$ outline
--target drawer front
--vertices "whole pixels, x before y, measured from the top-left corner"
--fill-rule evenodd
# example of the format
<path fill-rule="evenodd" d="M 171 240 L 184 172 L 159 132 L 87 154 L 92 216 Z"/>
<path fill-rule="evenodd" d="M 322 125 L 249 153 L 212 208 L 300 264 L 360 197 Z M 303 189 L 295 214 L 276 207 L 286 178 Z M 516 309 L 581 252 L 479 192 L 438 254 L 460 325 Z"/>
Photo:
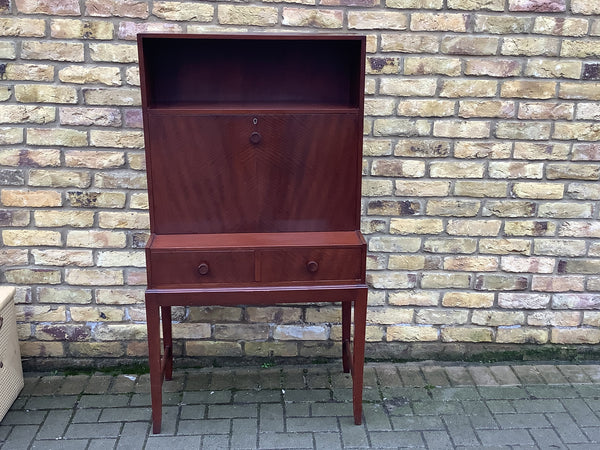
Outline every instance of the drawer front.
<path fill-rule="evenodd" d="M 174 251 L 172 252 L 152 252 L 150 257 L 151 271 L 151 285 L 155 287 L 162 285 L 187 285 L 229 282 L 227 283 L 253 282 L 255 273 L 254 264 L 254 251 Z"/>
<path fill-rule="evenodd" d="M 344 248 L 340 249 L 324 248 L 300 248 L 294 249 L 263 250 L 259 252 L 260 276 L 260 281 L 266 282 L 289 281 L 356 280 L 361 279 L 361 248 Z"/>

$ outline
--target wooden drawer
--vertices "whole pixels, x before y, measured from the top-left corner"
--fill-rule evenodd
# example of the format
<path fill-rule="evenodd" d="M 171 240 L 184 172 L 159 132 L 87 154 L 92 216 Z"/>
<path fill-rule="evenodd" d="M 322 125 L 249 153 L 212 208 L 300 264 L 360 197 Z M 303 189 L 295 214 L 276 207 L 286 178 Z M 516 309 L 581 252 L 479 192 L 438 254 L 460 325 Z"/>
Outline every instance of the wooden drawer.
<path fill-rule="evenodd" d="M 264 282 L 291 281 L 345 280 L 361 280 L 361 248 L 290 248 L 285 249 L 261 250 L 258 254 L 260 281 Z"/>
<path fill-rule="evenodd" d="M 233 283 L 253 282 L 255 276 L 254 261 L 254 251 L 186 251 L 150 252 L 151 286 L 170 285 L 189 285 L 221 282 Z"/>

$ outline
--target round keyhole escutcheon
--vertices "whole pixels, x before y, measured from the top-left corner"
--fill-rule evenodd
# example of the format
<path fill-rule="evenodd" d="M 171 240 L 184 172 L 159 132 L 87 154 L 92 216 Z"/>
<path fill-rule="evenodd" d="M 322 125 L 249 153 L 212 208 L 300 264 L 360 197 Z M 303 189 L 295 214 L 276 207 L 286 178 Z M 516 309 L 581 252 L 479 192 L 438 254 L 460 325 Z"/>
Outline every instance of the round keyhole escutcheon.
<path fill-rule="evenodd" d="M 252 132 L 250 136 L 250 142 L 255 145 L 261 142 L 262 136 L 257 132 Z"/>
<path fill-rule="evenodd" d="M 318 262 L 314 261 L 309 261 L 306 265 L 308 272 L 312 273 L 316 273 L 318 270 L 319 266 Z"/>
<path fill-rule="evenodd" d="M 207 275 L 209 272 L 209 265 L 206 263 L 201 263 L 198 267 L 198 273 L 201 275 Z"/>

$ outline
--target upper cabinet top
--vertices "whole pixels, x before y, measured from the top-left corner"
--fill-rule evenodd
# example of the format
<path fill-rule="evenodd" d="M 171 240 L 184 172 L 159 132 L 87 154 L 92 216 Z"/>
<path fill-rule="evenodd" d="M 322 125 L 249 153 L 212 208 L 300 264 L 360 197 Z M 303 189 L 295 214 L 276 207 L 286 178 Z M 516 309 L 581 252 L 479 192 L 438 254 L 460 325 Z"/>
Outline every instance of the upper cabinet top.
<path fill-rule="evenodd" d="M 138 39 L 141 73 L 143 107 L 155 109 L 191 108 L 196 109 L 256 108 L 295 109 L 363 109 L 365 36 L 343 35 L 277 35 L 267 34 L 255 35 L 139 34 Z"/>

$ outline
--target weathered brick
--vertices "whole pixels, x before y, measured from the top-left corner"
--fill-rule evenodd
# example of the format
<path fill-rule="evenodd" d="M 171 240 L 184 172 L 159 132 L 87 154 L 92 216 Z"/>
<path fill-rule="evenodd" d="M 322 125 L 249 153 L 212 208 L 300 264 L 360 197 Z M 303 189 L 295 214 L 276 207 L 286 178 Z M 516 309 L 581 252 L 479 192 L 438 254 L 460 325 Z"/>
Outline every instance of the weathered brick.
<path fill-rule="evenodd" d="M 514 155 L 514 159 L 541 160 L 566 160 L 570 152 L 568 144 L 539 143 L 527 142 L 528 143 L 519 142 L 515 142 Z"/>
<path fill-rule="evenodd" d="M 285 323 L 295 323 L 300 321 L 302 316 L 302 309 L 297 307 L 284 307 L 274 306 L 272 307 L 250 307 L 246 308 L 247 319 L 251 322 L 284 324 Z M 316 307 L 310 308 L 306 311 L 307 315 L 306 321 L 310 323 L 323 322 L 332 322 L 337 323 L 341 322 L 341 309 L 337 307 L 328 309 Z"/>
<path fill-rule="evenodd" d="M 581 240 L 569 239 L 536 239 L 534 242 L 534 254 L 550 256 L 568 256 L 572 257 L 585 255 L 585 242 Z"/>
<path fill-rule="evenodd" d="M 387 116 L 392 114 L 394 110 L 395 106 L 395 101 L 388 99 L 382 99 L 367 98 L 365 101 L 365 114 L 372 116 Z"/>
<path fill-rule="evenodd" d="M 593 214 L 593 203 L 586 203 L 562 202 L 563 203 L 555 202 L 548 202 L 550 203 L 545 203 L 539 206 L 538 211 L 538 217 L 543 218 L 591 218 Z"/>
<path fill-rule="evenodd" d="M 509 0 L 509 11 L 515 11 L 520 12 L 524 11 L 545 12 L 562 12 L 566 11 L 566 0 Z"/>
<path fill-rule="evenodd" d="M 68 354 L 72 357 L 92 357 L 96 358 L 107 357 L 112 357 L 114 358 L 124 356 L 125 352 L 122 343 L 118 342 L 68 342 Z"/>
<path fill-rule="evenodd" d="M 600 238 L 600 223 L 596 221 L 563 221 L 558 228 L 558 236 L 575 237 L 581 237 Z"/>
<path fill-rule="evenodd" d="M 588 58 L 592 57 L 596 58 L 600 56 L 600 52 L 594 42 L 590 40 L 564 40 L 561 47 L 560 56 L 564 58 Z"/>
<path fill-rule="evenodd" d="M 537 344 L 544 344 L 548 342 L 548 330 L 527 327 L 505 328 L 500 327 L 496 333 L 496 343 Z"/>
<path fill-rule="evenodd" d="M 442 53 L 450 54 L 488 56 L 494 55 L 497 53 L 499 42 L 499 38 L 494 37 L 470 35 L 465 37 L 461 36 L 454 37 L 446 37 L 442 38 L 441 49 L 440 49 Z"/>
<path fill-rule="evenodd" d="M 461 73 L 461 62 L 460 58 L 443 57 L 406 57 L 404 60 L 404 75 L 425 75 L 438 74 L 450 76 L 459 76 Z"/>
<path fill-rule="evenodd" d="M 600 83 L 593 83 L 589 82 L 584 84 L 583 83 L 565 82 L 561 82 L 559 88 L 559 98 L 568 99 L 600 100 Z"/>
<path fill-rule="evenodd" d="M 408 177 L 422 177 L 425 173 L 425 163 L 421 161 L 394 159 L 379 159 L 374 161 L 371 168 L 371 174 L 377 176 Z"/>
<path fill-rule="evenodd" d="M 519 34 L 528 32 L 531 28 L 533 19 L 529 17 L 521 17 L 513 15 L 497 15 L 477 14 L 475 17 L 474 31 L 495 34 Z"/>
<path fill-rule="evenodd" d="M 275 7 L 265 6 L 243 5 L 244 6 L 220 4 L 217 10 L 218 22 L 223 25 L 243 25 L 266 26 L 271 26 L 277 24 L 278 20 L 278 11 Z M 304 19 L 296 18 L 293 22 L 288 17 L 288 25 L 294 24 L 296 26 L 306 25 L 308 21 L 315 19 L 312 17 L 304 17 Z M 283 23 L 285 24 L 285 19 Z M 340 18 L 341 20 L 341 11 Z"/>
<path fill-rule="evenodd" d="M 78 227 L 89 227 L 93 226 L 94 218 L 94 213 L 91 211 L 80 211 L 58 210 L 40 210 L 34 212 L 35 225 L 38 227 L 60 227 L 65 226 Z"/>
<path fill-rule="evenodd" d="M 386 340 L 389 341 L 414 342 L 418 342 L 437 341 L 439 332 L 437 328 L 425 325 L 416 326 L 412 325 L 404 325 L 402 326 L 393 326 L 387 327 Z"/>
<path fill-rule="evenodd" d="M 445 327 L 441 329 L 440 335 L 442 342 L 492 342 L 492 331 L 490 328 L 480 327 Z"/>
<path fill-rule="evenodd" d="M 77 103 L 77 93 L 75 88 L 64 86 L 36 85 L 20 84 L 15 86 L 15 97 L 18 102 L 29 103 Z"/>
<path fill-rule="evenodd" d="M 51 36 L 58 39 L 89 39 L 108 40 L 113 39 L 114 31 L 114 27 L 112 23 L 107 21 L 89 20 L 63 19 L 53 19 L 50 24 Z"/>
<path fill-rule="evenodd" d="M 580 276 L 550 276 L 534 275 L 532 278 L 532 283 L 531 288 L 533 291 L 552 292 L 560 292 L 573 291 L 580 292 L 584 290 L 584 277 Z"/>
<path fill-rule="evenodd" d="M 590 326 L 598 328 L 600 327 L 600 312 L 585 311 L 583 317 L 582 325 L 586 326 Z"/>
<path fill-rule="evenodd" d="M 370 251 L 375 252 L 381 251 L 386 252 L 407 252 L 412 253 L 418 251 L 421 243 L 420 238 L 391 236 L 382 236 L 378 237 L 373 237 L 369 240 L 368 245 Z"/>
<path fill-rule="evenodd" d="M 553 258 L 535 257 L 505 256 L 501 257 L 501 267 L 503 271 L 519 273 L 553 273 L 555 266 L 555 261 Z"/>
<path fill-rule="evenodd" d="M 97 169 L 116 168 L 125 166 L 125 156 L 123 152 L 113 151 L 74 150 L 65 152 L 65 163 L 67 167 L 81 167 Z"/>
<path fill-rule="evenodd" d="M 513 195 L 518 198 L 539 199 L 562 199 L 564 194 L 564 185 L 555 183 L 538 183 L 518 182 L 513 185 L 512 190 Z"/>
<path fill-rule="evenodd" d="M 99 188 L 116 189 L 146 189 L 147 185 L 146 175 L 143 173 L 128 171 L 116 171 L 110 172 L 106 172 L 96 173 L 94 177 L 94 185 Z"/>
<path fill-rule="evenodd" d="M 498 83 L 493 80 L 464 80 L 447 80 L 443 81 L 440 93 L 440 97 L 450 97 L 454 98 L 469 97 L 492 97 L 496 95 Z"/>
<path fill-rule="evenodd" d="M 577 110 L 576 118 L 583 120 L 600 120 L 600 105 L 596 103 L 579 103 Z"/>
<path fill-rule="evenodd" d="M 441 264 L 435 262 L 435 258 L 430 258 L 420 255 L 411 255 L 401 254 L 399 255 L 390 255 L 388 261 L 387 268 L 391 270 L 405 270 L 412 271 L 426 269 L 428 270 L 433 269 L 441 269 Z"/>
<path fill-rule="evenodd" d="M 89 186 L 91 181 L 91 176 L 88 172 L 80 171 L 69 171 L 50 169 L 41 169 L 37 170 L 30 170 L 29 181 L 29 185 L 39 187 L 77 187 L 84 188 Z"/>
<path fill-rule="evenodd" d="M 145 267 L 145 255 L 143 251 L 100 251 L 97 255 L 97 267 L 117 267 L 122 266 Z"/>
<path fill-rule="evenodd" d="M 136 106 L 141 105 L 141 97 L 139 89 L 98 88 L 99 89 L 91 88 L 89 89 L 83 89 L 83 94 L 85 102 L 88 105 L 105 106 L 103 105 L 118 106 Z"/>
<path fill-rule="evenodd" d="M 61 82 L 68 83 L 84 84 L 89 83 L 98 83 L 113 86 L 118 86 L 122 85 L 120 71 L 118 67 L 95 67 L 73 66 L 67 66 L 59 71 L 59 78 Z"/>
<path fill-rule="evenodd" d="M 505 197 L 507 192 L 508 183 L 504 182 L 484 181 L 467 181 L 459 180 L 454 182 L 454 194 L 458 196 L 477 197 Z"/>
<path fill-rule="evenodd" d="M 551 331 L 551 342 L 557 344 L 596 344 L 600 343 L 600 330 L 596 328 L 553 328 Z"/>
<path fill-rule="evenodd" d="M 528 61 L 525 70 L 525 75 L 528 76 L 542 78 L 564 78 L 579 79 L 581 75 L 582 63 L 578 61 L 572 61 L 537 59 Z"/>
<path fill-rule="evenodd" d="M 448 292 L 443 295 L 442 301 L 442 305 L 446 307 L 476 308 L 488 308 L 494 305 L 494 293 L 482 293 L 460 292 Z"/>
<path fill-rule="evenodd" d="M 525 314 L 522 312 L 508 312 L 492 310 L 476 310 L 472 312 L 471 322 L 476 325 L 491 326 L 509 326 L 520 325 L 525 322 Z"/>
<path fill-rule="evenodd" d="M 449 155 L 451 150 L 451 146 L 449 142 L 442 140 L 423 140 L 403 139 L 398 142 L 394 149 L 394 156 L 420 157 L 427 158 L 445 157 Z"/>
<path fill-rule="evenodd" d="M 4 127 L 0 127 L 0 145 L 14 144 L 18 144 L 23 142 L 23 129 L 21 128 Z"/>
<path fill-rule="evenodd" d="M 468 17 L 466 14 L 450 13 L 424 13 L 416 12 L 411 14 L 411 20 L 410 27 L 411 31 L 425 31 L 429 32 L 440 31 L 463 32 L 467 32 L 467 21 Z"/>
<path fill-rule="evenodd" d="M 75 269 L 69 268 L 65 270 L 65 283 L 72 285 L 98 285 L 102 286 L 111 285 L 123 285 L 124 281 L 122 270 L 100 269 Z"/>
<path fill-rule="evenodd" d="M 114 16 L 123 17 L 131 17 L 144 19 L 149 16 L 148 2 L 139 0 L 85 0 L 86 15 L 106 17 Z"/>
<path fill-rule="evenodd" d="M 531 243 L 529 240 L 521 239 L 481 239 L 479 244 L 481 253 L 486 254 L 497 254 L 501 255 L 506 254 L 512 254 L 529 255 L 531 251 Z"/>
<path fill-rule="evenodd" d="M 34 259 L 34 263 L 38 265 L 67 266 L 76 266 L 80 267 L 91 266 L 94 264 L 92 252 L 85 250 L 41 249 L 32 249 L 31 253 Z"/>
<path fill-rule="evenodd" d="M 430 170 L 430 176 L 433 178 L 483 178 L 485 167 L 484 163 L 478 162 L 471 162 L 461 161 L 457 162 L 447 161 L 434 161 L 429 164 Z"/>
<path fill-rule="evenodd" d="M 410 289 L 416 287 L 416 276 L 413 274 L 409 274 L 397 272 L 373 272 L 367 275 L 367 283 L 375 289 Z"/>
<path fill-rule="evenodd" d="M 7 37 L 44 37 L 46 33 L 45 28 L 45 21 L 42 19 L 16 18 L 0 18 L 0 36 Z M 22 46 L 26 46 L 24 42 Z"/>
<path fill-rule="evenodd" d="M 324 340 L 328 339 L 329 333 L 328 327 L 321 325 L 279 325 L 274 328 L 273 335 L 274 339 L 281 340 Z"/>
<path fill-rule="evenodd" d="M 99 304 L 124 305 L 140 304 L 144 302 L 144 291 L 136 289 L 98 289 L 95 291 L 96 303 Z"/>
<path fill-rule="evenodd" d="M 29 260 L 28 256 L 29 254 L 27 249 L 22 249 L 4 248 L 0 250 L 0 265 L 5 266 L 18 266 L 27 265 Z"/>
<path fill-rule="evenodd" d="M 448 0 L 448 9 L 471 10 L 481 10 L 504 11 L 504 0 Z"/>
<path fill-rule="evenodd" d="M 16 46 L 14 42 L 0 42 L 0 58 L 8 60 L 12 60 L 16 59 Z M 0 91 L 2 94 L 3 101 L 7 99 L 3 97 L 8 91 L 8 86 L 2 86 L 7 91 Z M 2 23 L 4 22 L 0 22 L 0 24 Z"/>
<path fill-rule="evenodd" d="M 0 209 L 0 227 L 24 227 L 30 224 L 30 216 L 29 211 L 25 210 L 6 210 Z"/>
<path fill-rule="evenodd" d="M 119 39 L 135 41 L 138 33 L 182 33 L 182 26 L 178 24 L 158 22 L 141 22 L 121 21 L 119 24 L 118 35 Z M 117 57 L 127 57 L 127 49 L 121 49 L 113 48 L 112 51 Z M 105 51 L 111 51 L 107 46 L 105 49 L 99 49 L 99 55 L 106 55 Z M 102 58 L 106 56 L 98 56 Z"/>
<path fill-rule="evenodd" d="M 42 124 L 55 121 L 55 108 L 49 106 L 27 105 L 3 105 L 0 111 L 0 123 L 31 123 Z M 23 155 L 26 151 L 19 151 L 19 160 L 21 160 Z M 4 150 L 1 155 L 6 155 L 12 151 L 10 150 Z M 0 162 L 1 160 L 5 159 L 0 155 Z M 18 151 L 12 150 L 13 154 Z"/>
<path fill-rule="evenodd" d="M 518 118 L 523 119 L 549 119 L 558 120 L 562 119 L 567 120 L 572 120 L 574 113 L 574 104 L 570 103 L 552 103 L 526 102 L 522 102 L 519 106 Z M 543 155 L 550 159 L 549 155 Z"/>
<path fill-rule="evenodd" d="M 485 203 L 482 212 L 482 216 L 513 217 L 531 217 L 535 215 L 536 209 L 536 204 L 532 202 L 508 200 L 501 200 L 497 201 L 489 201 Z"/>
<path fill-rule="evenodd" d="M 66 306 L 32 305 L 16 305 L 16 317 L 18 322 L 28 321 L 29 322 L 64 322 L 66 319 Z"/>
<path fill-rule="evenodd" d="M 63 61 L 80 62 L 84 61 L 84 46 L 82 43 L 70 42 L 50 42 L 26 41 L 22 43 L 21 57 L 24 59 L 33 59 Z"/>
<path fill-rule="evenodd" d="M 293 342 L 246 342 L 244 345 L 244 353 L 248 356 L 271 357 L 277 356 L 288 357 L 298 356 L 297 344 Z"/>
<path fill-rule="evenodd" d="M 421 205 L 417 202 L 392 200 L 372 200 L 368 202 L 367 209 L 367 214 L 370 215 L 411 215 L 419 213 L 421 209 Z"/>
<path fill-rule="evenodd" d="M 480 209 L 480 201 L 467 200 L 441 199 L 443 200 L 427 200 L 426 215 L 437 216 L 467 217 L 476 216 Z"/>
<path fill-rule="evenodd" d="M 38 296 L 39 302 L 43 303 L 70 304 L 87 304 L 92 302 L 92 293 L 89 289 L 67 288 L 39 287 L 38 290 Z"/>
<path fill-rule="evenodd" d="M 600 309 L 600 294 L 584 293 L 579 294 L 575 293 L 562 293 L 560 294 L 554 294 L 552 298 L 552 305 L 553 309 L 571 309 L 575 310 L 588 309 Z"/>
<path fill-rule="evenodd" d="M 81 230 L 72 230 L 67 233 L 67 246 L 72 247 L 97 248 L 124 248 L 126 244 L 126 236 L 125 232 L 115 231 Z"/>
<path fill-rule="evenodd" d="M 456 138 L 490 138 L 491 123 L 489 121 L 465 120 L 435 120 L 433 128 L 433 135 L 437 137 Z"/>
<path fill-rule="evenodd" d="M 551 128 L 551 124 L 538 122 L 503 122 L 496 125 L 495 136 L 501 139 L 537 140 L 545 140 L 550 138 Z"/>
<path fill-rule="evenodd" d="M 437 37 L 430 35 L 406 35 L 397 33 L 391 34 L 382 33 L 381 38 L 381 51 L 386 52 L 395 52 L 415 54 L 424 53 L 430 53 L 434 54 L 438 52 L 440 45 Z"/>
<path fill-rule="evenodd" d="M 362 179 L 362 195 L 368 197 L 388 196 L 392 194 L 393 188 L 392 180 L 366 179 Z"/>
<path fill-rule="evenodd" d="M 475 276 L 475 290 L 498 291 L 523 291 L 528 289 L 528 281 L 527 277 L 506 275 L 487 274 Z"/>
<path fill-rule="evenodd" d="M 379 29 L 404 30 L 408 28 L 408 15 L 402 12 L 388 11 L 348 11 L 348 29 Z"/>
<path fill-rule="evenodd" d="M 422 274 L 421 284 L 421 288 L 426 289 L 460 288 L 469 288 L 471 283 L 471 275 L 459 273 L 439 273 L 430 272 Z"/>
<path fill-rule="evenodd" d="M 433 253 L 465 254 L 470 254 L 475 252 L 477 247 L 477 242 L 475 239 L 467 238 L 431 238 L 425 240 L 423 244 L 423 251 Z"/>
<path fill-rule="evenodd" d="M 579 326 L 581 323 L 581 312 L 544 311 L 540 312 L 535 312 L 528 315 L 527 322 L 529 325 L 536 326 L 555 326 L 568 327 Z"/>
<path fill-rule="evenodd" d="M 600 139 L 600 124 L 589 122 L 580 122 L 574 123 L 556 122 L 553 137 L 554 139 L 571 140 L 596 141 Z"/>
<path fill-rule="evenodd" d="M 90 130 L 90 145 L 96 147 L 132 148 L 144 148 L 144 139 L 143 132 L 139 131 L 116 131 Z"/>
<path fill-rule="evenodd" d="M 3 189 L 0 195 L 1 202 L 4 206 L 25 207 L 57 207 L 62 205 L 62 200 L 60 192 L 55 191 L 35 190 L 11 190 Z"/>
<path fill-rule="evenodd" d="M 550 303 L 551 297 L 549 294 L 529 293 L 506 293 L 500 292 L 498 295 L 498 306 L 502 308 L 521 309 L 545 309 Z"/>
<path fill-rule="evenodd" d="M 94 208 L 122 208 L 125 206 L 126 198 L 126 194 L 119 192 L 87 192 L 76 191 L 72 192 L 68 192 L 67 197 L 71 206 L 75 207 Z"/>
<path fill-rule="evenodd" d="M 501 159 L 510 157 L 511 151 L 511 146 L 509 143 L 489 142 L 461 141 L 454 144 L 454 156 L 457 158 L 478 158 Z"/>
<path fill-rule="evenodd" d="M 138 55 L 137 54 L 137 49 L 135 45 L 125 44 L 92 43 L 89 45 L 90 49 L 90 55 L 92 60 L 98 62 L 132 63 L 137 62 Z M 126 96 L 126 91 L 121 94 Z"/>
<path fill-rule="evenodd" d="M 556 91 L 556 83 L 554 82 L 523 80 L 510 80 L 502 83 L 500 95 L 503 97 L 530 98 L 539 99 L 546 99 L 555 97 Z"/>
<path fill-rule="evenodd" d="M 27 143 L 31 145 L 44 146 L 50 145 L 72 147 L 83 147 L 87 146 L 87 133 L 88 132 L 63 128 L 58 129 L 48 128 L 29 128 L 27 134 Z"/>
<path fill-rule="evenodd" d="M 395 180 L 395 196 L 411 197 L 413 196 L 424 197 L 442 197 L 447 195 L 450 190 L 450 182 L 444 181 L 429 181 Z"/>
<path fill-rule="evenodd" d="M 149 203 L 148 194 L 144 193 L 138 193 L 136 194 L 131 194 L 129 206 L 133 209 L 148 209 L 149 207 Z"/>
<path fill-rule="evenodd" d="M 467 118 L 480 117 L 510 118 L 515 116 L 516 112 L 516 106 L 514 102 L 504 101 L 472 101 L 459 101 L 459 117 Z"/>
<path fill-rule="evenodd" d="M 33 269 L 6 269 L 4 272 L 4 277 L 7 283 L 28 285 L 39 284 L 45 284 L 56 285 L 61 283 L 61 274 L 59 270 L 53 269 L 42 269 L 37 268 Z M 43 241 L 42 241 L 36 245 L 44 245 Z"/>
<path fill-rule="evenodd" d="M 519 56 L 559 56 L 560 39 L 556 38 L 526 37 L 506 37 L 503 41 L 500 51 L 502 55 Z"/>
<path fill-rule="evenodd" d="M 107 323 L 102 323 L 94 328 L 93 336 L 100 341 L 117 341 L 140 340 L 147 340 L 146 325 L 144 324 L 122 323 L 113 324 Z"/>
<path fill-rule="evenodd" d="M 37 14 L 60 15 L 64 15 L 68 16 L 73 15 L 81 15 L 80 6 L 78 0 L 15 0 L 15 4 L 18 12 L 26 14 Z"/>
<path fill-rule="evenodd" d="M 241 344 L 236 342 L 194 341 L 185 341 L 185 352 L 187 356 L 241 356 L 243 355 Z"/>
<path fill-rule="evenodd" d="M 439 301 L 440 292 L 432 291 L 401 291 L 399 292 L 390 292 L 388 301 L 390 305 L 405 306 L 437 306 Z"/>
<path fill-rule="evenodd" d="M 510 162 L 490 162 L 488 166 L 488 173 L 491 178 L 512 179 L 528 178 L 529 179 L 541 179 L 543 175 L 544 164 L 540 163 Z"/>
<path fill-rule="evenodd" d="M 165 1 L 158 1 L 153 3 L 152 14 L 162 19 L 168 20 L 185 21 L 189 21 L 210 22 L 214 15 L 214 6 L 210 4 L 201 4 Z"/>
<path fill-rule="evenodd" d="M 600 14 L 600 6 L 595 2 L 591 2 L 587 0 L 571 0 L 571 9 L 573 13 L 578 14 L 590 15 L 595 14 Z"/>
<path fill-rule="evenodd" d="M 465 69 L 465 75 L 489 76 L 502 78 L 521 75 L 522 71 L 522 63 L 518 61 L 506 59 L 478 59 L 474 58 L 466 60 Z M 472 80 L 476 82 L 480 82 L 484 80 Z"/>
<path fill-rule="evenodd" d="M 498 220 L 480 220 L 458 219 L 449 219 L 446 230 L 449 235 L 480 236 L 498 236 L 502 222 Z"/>
<path fill-rule="evenodd" d="M 440 234 L 444 229 L 444 225 L 442 220 L 429 218 L 409 219 L 392 218 L 390 222 L 390 234 L 400 234 L 404 235 L 411 234 Z"/>
<path fill-rule="evenodd" d="M 399 116 L 420 117 L 445 117 L 454 115 L 454 101 L 436 100 L 406 100 L 398 102 L 397 113 Z"/>
<path fill-rule="evenodd" d="M 11 63 L 6 65 L 5 70 L 4 79 L 8 80 L 23 81 L 43 81 L 52 82 L 54 79 L 54 66 L 43 64 L 13 64 Z"/>
<path fill-rule="evenodd" d="M 415 321 L 417 324 L 432 325 L 448 325 L 465 324 L 468 320 L 468 310 L 436 309 L 419 309 L 416 315 Z"/>

